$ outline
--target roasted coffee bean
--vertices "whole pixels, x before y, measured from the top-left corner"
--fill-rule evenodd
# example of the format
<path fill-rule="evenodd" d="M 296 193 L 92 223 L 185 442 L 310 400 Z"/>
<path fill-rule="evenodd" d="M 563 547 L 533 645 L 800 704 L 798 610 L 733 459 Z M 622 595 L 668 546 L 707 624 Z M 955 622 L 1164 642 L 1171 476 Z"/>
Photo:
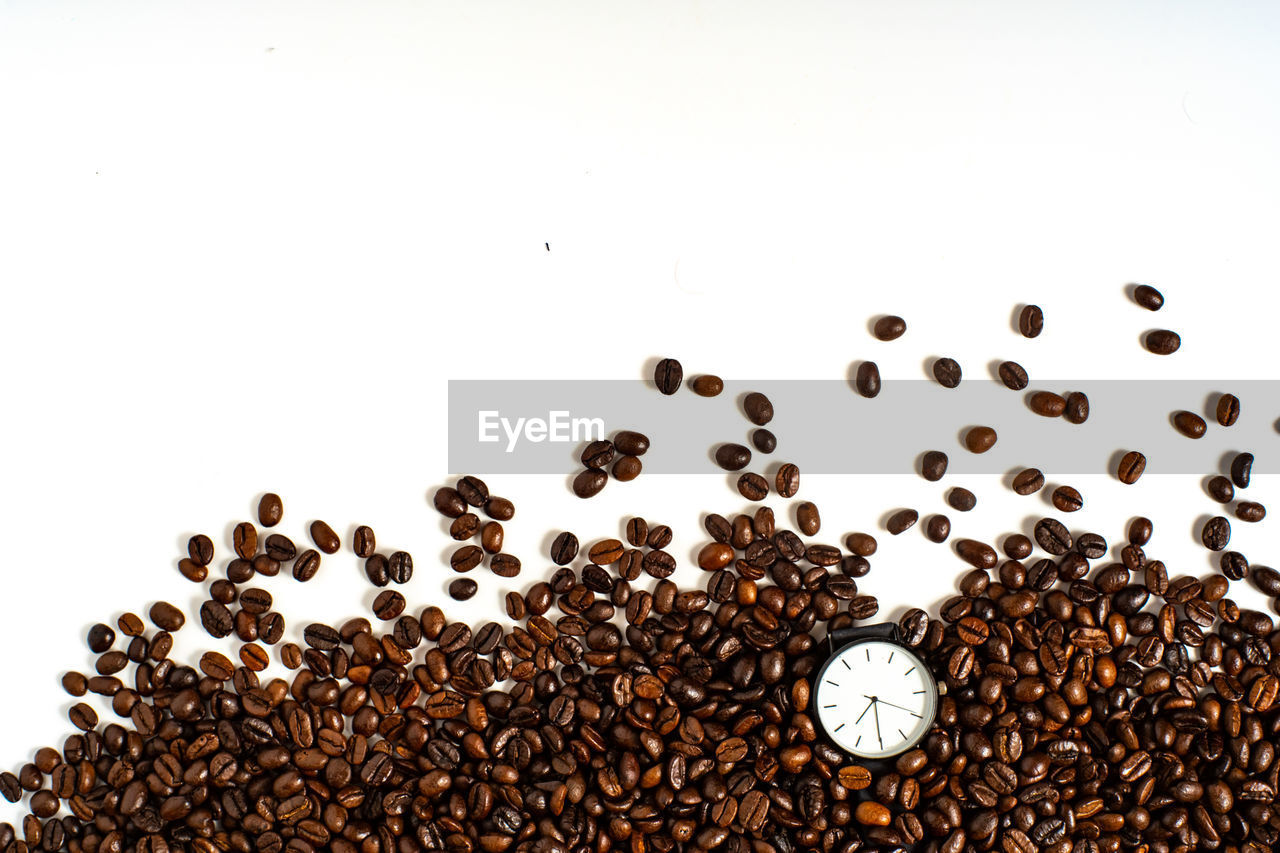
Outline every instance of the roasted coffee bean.
<path fill-rule="evenodd" d="M 414 568 L 411 554 L 404 551 L 396 551 L 389 556 L 387 562 L 387 573 L 390 581 L 399 584 L 407 583 L 412 577 Z"/>
<path fill-rule="evenodd" d="M 108 651 L 115 643 L 116 632 L 108 625 L 101 623 L 97 623 L 90 628 L 87 635 L 87 645 L 91 652 L 98 654 Z"/>
<path fill-rule="evenodd" d="M 776 450 L 777 444 L 776 436 L 770 431 L 764 428 L 757 428 L 751 432 L 751 440 L 752 444 L 759 453 L 770 454 Z"/>
<path fill-rule="evenodd" d="M 485 500 L 483 507 L 484 513 L 491 519 L 502 522 L 509 521 L 515 516 L 515 504 L 508 499 L 492 495 Z"/>
<path fill-rule="evenodd" d="M 701 397 L 715 397 L 722 393 L 724 386 L 723 380 L 718 376 L 706 374 L 698 376 L 692 380 L 691 385 L 692 390 Z"/>
<path fill-rule="evenodd" d="M 1128 529 L 1127 538 L 1129 543 L 1138 546 L 1143 546 L 1147 545 L 1153 533 L 1153 524 L 1151 520 L 1145 517 L 1140 516 L 1131 519 Z"/>
<path fill-rule="evenodd" d="M 1144 472 L 1146 464 L 1146 457 L 1138 451 L 1128 451 L 1121 459 L 1117 468 L 1117 478 L 1124 484 L 1131 485 L 1137 482 Z"/>
<path fill-rule="evenodd" d="M 375 587 L 385 587 L 390 583 L 389 562 L 386 557 L 380 554 L 374 554 L 365 561 L 364 566 L 366 577 Z"/>
<path fill-rule="evenodd" d="M 672 542 L 674 534 L 672 530 L 669 526 L 662 524 L 656 524 L 651 526 L 645 543 L 651 548 L 658 549 L 666 548 Z"/>
<path fill-rule="evenodd" d="M 311 523 L 309 530 L 310 536 L 313 542 L 320 551 L 327 554 L 335 554 L 341 546 L 340 538 L 327 523 L 321 520 L 316 520 Z"/>
<path fill-rule="evenodd" d="M 816 535 L 821 527 L 820 514 L 816 505 L 811 502 L 805 501 L 798 505 L 796 511 L 797 526 L 802 534 L 810 537 Z"/>
<path fill-rule="evenodd" d="M 949 461 L 947 455 L 943 451 L 926 451 L 922 458 L 921 467 L 922 476 L 928 481 L 933 482 L 939 481 L 945 475 Z"/>
<path fill-rule="evenodd" d="M 747 466 L 751 460 L 751 451 L 743 445 L 731 443 L 719 445 L 715 452 L 715 462 L 726 471 L 738 471 Z"/>
<path fill-rule="evenodd" d="M 448 518 L 456 518 L 464 514 L 467 510 L 467 504 L 460 493 L 452 487 L 441 487 L 433 494 L 433 504 L 436 510 Z"/>
<path fill-rule="evenodd" d="M 902 317 L 894 315 L 885 315 L 877 318 L 873 326 L 873 336 L 879 340 L 886 342 L 894 340 L 902 336 L 906 330 L 906 322 Z"/>
<path fill-rule="evenodd" d="M 845 539 L 845 547 L 854 554 L 861 557 L 870 557 L 876 553 L 878 546 L 877 540 L 870 534 L 855 532 L 848 535 Z"/>
<path fill-rule="evenodd" d="M 457 578 L 448 584 L 448 593 L 450 597 L 458 601 L 466 601 L 474 596 L 478 590 L 478 584 L 473 580 L 469 578 Z"/>
<path fill-rule="evenodd" d="M 791 463 L 786 463 L 778 469 L 775 480 L 776 490 L 781 497 L 791 499 L 798 493 L 800 483 L 800 472 L 799 467 Z"/>
<path fill-rule="evenodd" d="M 1168 355 L 1177 351 L 1180 347 L 1181 342 L 1180 337 L 1177 333 L 1167 330 L 1153 330 L 1145 336 L 1144 343 L 1147 349 L 1151 352 L 1158 355 Z"/>
<path fill-rule="evenodd" d="M 985 453 L 993 447 L 997 440 L 996 431 L 990 427 L 978 426 L 968 430 L 964 437 L 964 444 L 969 451 L 976 454 Z"/>
<path fill-rule="evenodd" d="M 1072 548 L 1073 542 L 1071 534 L 1061 522 L 1051 518 L 1041 518 L 1035 526 L 1034 533 L 1037 544 L 1045 551 L 1055 556 L 1061 556 L 1065 554 Z"/>
<path fill-rule="evenodd" d="M 951 528 L 950 521 L 947 516 L 939 514 L 933 514 L 926 519 L 925 528 L 925 535 L 931 541 L 937 543 L 942 543 L 949 537 Z"/>
<path fill-rule="evenodd" d="M 495 575 L 506 578 L 516 577 L 521 571 L 521 561 L 513 555 L 505 553 L 499 553 L 492 556 L 490 563 L 490 569 Z"/>
<path fill-rule="evenodd" d="M 1251 479 L 1251 471 L 1255 456 L 1251 453 L 1245 452 L 1236 455 L 1233 459 L 1230 466 L 1231 481 L 1238 488 L 1244 489 L 1249 487 Z"/>
<path fill-rule="evenodd" d="M 484 553 L 481 547 L 474 545 L 466 545 L 455 550 L 450 557 L 450 567 L 456 572 L 463 573 L 468 572 L 480 565 L 484 559 Z"/>
<path fill-rule="evenodd" d="M 195 583 L 202 583 L 208 578 L 208 569 L 206 566 L 197 564 L 189 558 L 184 558 L 179 561 L 178 567 L 180 571 L 185 578 Z"/>
<path fill-rule="evenodd" d="M 589 443 L 582 451 L 580 457 L 583 465 L 588 468 L 602 469 L 606 467 L 615 459 L 615 449 L 613 443 L 608 440 L 597 440 Z"/>
<path fill-rule="evenodd" d="M 244 560 L 252 560 L 257 551 L 258 539 L 257 530 L 251 522 L 240 522 L 233 530 L 233 547 L 238 556 Z"/>
<path fill-rule="evenodd" d="M 1151 311 L 1158 311 L 1164 305 L 1164 299 L 1160 291 L 1150 285 L 1142 284 L 1133 288 L 1132 295 L 1135 302 L 1140 306 Z"/>
<path fill-rule="evenodd" d="M 404 610 L 406 603 L 403 595 L 394 590 L 383 590 L 375 599 L 373 606 L 373 611 L 377 618 L 384 621 L 388 621 L 398 618 Z"/>
<path fill-rule="evenodd" d="M 479 533 L 482 524 L 478 516 L 470 512 L 466 512 L 452 521 L 449 528 L 450 537 L 456 541 L 464 541 L 472 538 Z"/>
<path fill-rule="evenodd" d="M 962 370 L 958 362 L 950 358 L 944 357 L 933 361 L 932 372 L 935 379 L 942 387 L 950 389 L 955 388 L 960 384 L 962 376 Z"/>
<path fill-rule="evenodd" d="M 1227 551 L 1222 553 L 1219 559 L 1220 571 L 1230 580 L 1242 580 L 1251 567 L 1243 554 L 1233 551 Z"/>
<path fill-rule="evenodd" d="M 1005 538 L 1002 544 L 1002 549 L 1007 557 L 1014 560 L 1022 560 L 1031 555 L 1033 546 L 1031 540 L 1023 534 L 1011 534 Z"/>
<path fill-rule="evenodd" d="M 293 565 L 292 572 L 294 579 L 300 582 L 306 582 L 312 580 L 316 575 L 320 566 L 321 560 L 319 552 L 314 549 L 308 549 L 298 556 Z"/>
<path fill-rule="evenodd" d="M 1060 395 L 1047 391 L 1037 391 L 1030 396 L 1027 402 L 1030 409 L 1035 413 L 1041 416 L 1055 418 L 1063 415 L 1067 407 L 1067 400 Z"/>
<path fill-rule="evenodd" d="M 1037 468 L 1026 468 L 1015 475 L 1012 482 L 1012 487 L 1016 494 L 1025 496 L 1036 493 L 1044 486 L 1045 480 L 1043 473 Z"/>
<path fill-rule="evenodd" d="M 272 493 L 266 493 L 260 498 L 257 510 L 258 522 L 264 527 L 273 527 L 281 521 L 283 514 L 283 504 L 279 495 Z"/>
<path fill-rule="evenodd" d="M 872 361 L 864 361 L 859 363 L 856 370 L 854 383 L 855 389 L 862 397 L 870 399 L 877 397 L 881 389 L 881 379 L 877 364 Z"/>
<path fill-rule="evenodd" d="M 1051 495 L 1051 501 L 1055 508 L 1062 512 L 1074 512 L 1080 510 L 1083 506 L 1083 500 L 1078 490 L 1070 486 L 1063 485 L 1056 488 Z"/>
<path fill-rule="evenodd" d="M 1231 533 L 1230 523 L 1225 517 L 1215 516 L 1206 522 L 1202 530 L 1202 541 L 1205 547 L 1213 551 L 1221 551 L 1225 549 L 1230 541 Z"/>
<path fill-rule="evenodd" d="M 1066 398 L 1063 416 L 1068 422 L 1078 425 L 1086 422 L 1090 413 L 1089 398 L 1082 392 L 1070 392 Z"/>
<path fill-rule="evenodd" d="M 998 556 L 994 548 L 980 541 L 969 539 L 958 539 L 955 543 L 955 551 L 963 560 L 976 568 L 983 569 L 990 569 L 995 567 L 998 561 Z"/>
<path fill-rule="evenodd" d="M 550 547 L 550 557 L 553 563 L 560 566 L 568 565 L 577 555 L 579 548 L 579 541 L 573 533 L 565 531 L 558 534 L 553 541 Z"/>
<path fill-rule="evenodd" d="M 145 629 L 145 625 L 139 616 L 130 612 L 126 612 L 117 619 L 117 628 L 124 636 L 136 637 L 142 635 Z"/>
<path fill-rule="evenodd" d="M 153 624 L 162 630 L 172 632 L 177 631 L 182 628 L 185 623 L 185 615 L 180 609 L 169 603 L 161 601 L 154 604 L 149 611 L 149 616 Z"/>
<path fill-rule="evenodd" d="M 1176 429 L 1184 435 L 1190 438 L 1197 439 L 1204 435 L 1206 428 L 1206 424 L 1203 418 L 1192 412 L 1183 410 L 1173 414 L 1172 421 Z"/>
<path fill-rule="evenodd" d="M 954 487 L 948 492 L 947 501 L 949 506 L 958 511 L 963 512 L 967 512 L 976 507 L 976 496 L 968 489 L 961 487 Z"/>
<path fill-rule="evenodd" d="M 1018 391 L 1025 390 L 1029 383 L 1029 378 L 1025 369 L 1018 362 L 1004 361 L 998 367 L 997 372 L 1000 380 L 1009 390 Z"/>
<path fill-rule="evenodd" d="M 683 380 L 683 369 L 681 364 L 678 360 L 671 358 L 663 358 L 657 364 L 654 371 L 654 381 L 661 394 L 672 395 L 678 391 Z"/>
<path fill-rule="evenodd" d="M 456 490 L 466 503 L 473 507 L 479 508 L 484 506 L 490 495 L 489 489 L 486 483 L 478 477 L 468 475 L 459 479 L 455 486 Z"/>
<path fill-rule="evenodd" d="M 1265 518 L 1266 512 L 1265 506 L 1261 503 L 1249 501 L 1239 501 L 1235 508 L 1235 514 L 1237 518 L 1245 522 L 1254 523 L 1262 521 Z"/>
<path fill-rule="evenodd" d="M 353 533 L 352 548 L 357 557 L 365 559 L 372 557 L 376 550 L 376 538 L 373 529 L 366 525 L 359 525 Z"/>
<path fill-rule="evenodd" d="M 483 527 L 481 531 L 481 541 L 483 549 L 488 553 L 492 554 L 501 551 L 505 537 L 505 532 L 500 522 L 494 521 L 488 521 Z"/>
<path fill-rule="evenodd" d="M 604 488 L 608 480 L 608 475 L 603 471 L 596 469 L 585 469 L 576 476 L 572 485 L 572 490 L 577 497 L 585 499 L 595 496 Z"/>
<path fill-rule="evenodd" d="M 617 459 L 612 469 L 612 474 L 615 479 L 621 482 L 629 482 L 637 478 L 642 471 L 643 465 L 640 459 L 634 456 L 622 456 Z"/>
<path fill-rule="evenodd" d="M 1025 305 L 1020 312 L 1018 320 L 1018 330 L 1025 338 L 1034 338 L 1039 336 L 1043 329 L 1043 312 L 1037 305 Z"/>
<path fill-rule="evenodd" d="M 190 561 L 200 567 L 208 566 L 214 558 L 214 544 L 208 536 L 203 534 L 197 534 L 189 538 L 188 545 L 188 553 Z"/>
<path fill-rule="evenodd" d="M 264 544 L 265 550 L 268 556 L 282 563 L 292 560 L 297 554 L 297 550 L 292 540 L 281 534 L 271 534 L 266 537 Z"/>
<path fill-rule="evenodd" d="M 912 509 L 902 509 L 892 514 L 888 519 L 886 523 L 886 528 L 891 535 L 898 535 L 916 524 L 919 518 L 917 510 Z"/>
<path fill-rule="evenodd" d="M 223 638 L 229 636 L 234 628 L 234 620 L 226 605 L 216 601 L 210 600 L 203 603 L 200 609 L 201 622 L 207 633 L 216 638 Z"/>
<path fill-rule="evenodd" d="M 643 456 L 649 448 L 650 442 L 647 436 L 639 432 L 628 430 L 624 430 L 616 433 L 613 438 L 614 446 L 619 453 L 632 456 Z"/>
<path fill-rule="evenodd" d="M 1235 489 L 1233 483 L 1227 477 L 1219 475 L 1211 478 L 1206 485 L 1207 492 L 1211 498 L 1221 503 L 1229 503 L 1235 498 Z"/>
<path fill-rule="evenodd" d="M 1240 416 L 1240 401 L 1234 394 L 1224 393 L 1218 399 L 1216 406 L 1216 420 L 1221 426 L 1228 427 L 1234 425 Z"/>
<path fill-rule="evenodd" d="M 766 395 L 758 392 L 751 392 L 746 395 L 743 401 L 743 410 L 748 419 L 757 426 L 765 426 L 771 421 L 774 415 L 773 405 Z"/>

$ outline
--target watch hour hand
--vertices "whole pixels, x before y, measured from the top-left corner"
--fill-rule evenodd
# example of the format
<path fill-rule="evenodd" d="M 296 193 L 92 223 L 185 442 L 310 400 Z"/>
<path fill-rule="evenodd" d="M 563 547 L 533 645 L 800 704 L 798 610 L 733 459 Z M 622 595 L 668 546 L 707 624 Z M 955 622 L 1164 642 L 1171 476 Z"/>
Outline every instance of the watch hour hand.
<path fill-rule="evenodd" d="M 880 723 L 878 715 L 878 707 L 879 701 L 873 698 L 872 703 L 873 713 L 876 725 L 877 737 L 882 750 L 884 746 L 880 728 Z"/>
<path fill-rule="evenodd" d="M 870 700 L 868 704 L 864 710 L 860 715 L 855 721 L 855 725 L 861 722 L 861 721 L 865 716 L 868 710 L 870 710 L 875 705 L 875 700 Z"/>

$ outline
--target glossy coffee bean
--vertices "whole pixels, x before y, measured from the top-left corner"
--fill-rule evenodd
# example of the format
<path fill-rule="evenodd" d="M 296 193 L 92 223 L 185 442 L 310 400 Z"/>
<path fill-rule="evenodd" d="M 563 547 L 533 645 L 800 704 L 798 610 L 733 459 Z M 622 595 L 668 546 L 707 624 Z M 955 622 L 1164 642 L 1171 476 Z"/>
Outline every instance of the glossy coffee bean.
<path fill-rule="evenodd" d="M 1218 399 L 1215 413 L 1217 422 L 1221 425 L 1227 427 L 1234 425 L 1240 416 L 1240 401 L 1234 394 L 1224 393 Z"/>
<path fill-rule="evenodd" d="M 281 521 L 283 514 L 283 504 L 280 496 L 274 493 L 266 493 L 260 498 L 257 511 L 258 520 L 261 525 L 268 528 L 275 526 Z"/>
<path fill-rule="evenodd" d="M 873 334 L 878 340 L 888 342 L 900 337 L 906 332 L 906 323 L 903 318 L 895 315 L 887 315 L 877 318 L 873 326 Z"/>
<path fill-rule="evenodd" d="M 932 372 L 935 379 L 942 387 L 950 389 L 958 387 L 962 377 L 962 369 L 958 362 L 948 357 L 944 357 L 933 361 Z"/>
<path fill-rule="evenodd" d="M 939 481 L 945 475 L 949 461 L 947 455 L 941 451 L 928 451 L 922 456 L 921 467 L 921 473 L 924 478 L 931 482 Z"/>
<path fill-rule="evenodd" d="M 664 358 L 657 363 L 654 372 L 654 381 L 661 394 L 672 395 L 678 391 L 683 379 L 683 368 L 678 360 L 671 358 Z"/>
<path fill-rule="evenodd" d="M 918 520 L 919 516 L 917 511 L 913 509 L 903 509 L 896 512 L 890 516 L 886 523 L 886 528 L 891 535 L 899 535 L 906 530 L 915 525 Z"/>
<path fill-rule="evenodd" d="M 697 377 L 692 380 L 691 385 L 692 390 L 698 395 L 704 397 L 715 397 L 723 392 L 724 384 L 722 379 L 718 376 L 706 374 Z"/>
<path fill-rule="evenodd" d="M 719 446 L 714 453 L 716 463 L 726 471 L 738 471 L 747 466 L 751 460 L 751 451 L 743 445 L 732 443 L 727 443 Z"/>
<path fill-rule="evenodd" d="M 1164 299 L 1160 291 L 1149 285 L 1143 284 L 1136 286 L 1133 290 L 1132 295 L 1135 302 L 1140 306 L 1150 311 L 1158 311 L 1164 305 Z"/>
<path fill-rule="evenodd" d="M 599 493 L 607 484 L 608 476 L 605 472 L 597 469 L 585 469 L 576 476 L 572 484 L 572 491 L 578 497 L 583 499 L 592 497 Z"/>
<path fill-rule="evenodd" d="M 862 397 L 870 399 L 877 397 L 881 389 L 881 379 L 877 364 L 872 361 L 864 361 L 859 363 L 855 373 L 855 388 Z"/>
<path fill-rule="evenodd" d="M 1137 482 L 1145 470 L 1147 459 L 1140 451 L 1127 451 L 1119 462 L 1117 468 L 1117 477 L 1121 483 L 1131 485 Z"/>
<path fill-rule="evenodd" d="M 1000 380 L 1008 389 L 1015 391 L 1021 391 L 1026 389 L 1029 383 L 1029 378 L 1027 372 L 1019 363 L 1011 361 L 1004 361 L 997 367 L 997 373 Z"/>
<path fill-rule="evenodd" d="M 757 426 L 765 426 L 773 419 L 774 413 L 773 405 L 766 395 L 758 392 L 752 392 L 747 394 L 743 401 L 743 410 L 748 419 Z"/>
<path fill-rule="evenodd" d="M 1197 439 L 1201 438 L 1206 430 L 1206 424 L 1203 418 L 1192 412 L 1183 410 L 1173 414 L 1172 421 L 1176 429 L 1186 437 Z"/>
<path fill-rule="evenodd" d="M 961 512 L 966 512 L 970 511 L 976 507 L 977 501 L 976 497 L 973 492 L 966 488 L 960 487 L 954 487 L 948 492 L 947 499 L 948 505 L 954 509 Z"/>
<path fill-rule="evenodd" d="M 1018 323 L 1019 332 L 1026 338 L 1034 338 L 1039 336 L 1043 329 L 1044 318 L 1042 310 L 1037 305 L 1025 305 L 1019 314 Z"/>

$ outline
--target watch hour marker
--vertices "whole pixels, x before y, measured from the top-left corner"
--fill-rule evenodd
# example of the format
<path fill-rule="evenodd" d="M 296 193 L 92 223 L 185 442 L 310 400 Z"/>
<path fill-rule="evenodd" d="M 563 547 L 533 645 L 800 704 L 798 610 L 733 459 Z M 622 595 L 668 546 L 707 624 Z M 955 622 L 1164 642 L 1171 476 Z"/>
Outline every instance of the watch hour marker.
<path fill-rule="evenodd" d="M 913 695 L 921 695 L 925 693 L 924 689 L 919 691 L 915 691 L 914 690 Z"/>
<path fill-rule="evenodd" d="M 908 736 L 900 729 L 899 728 L 899 733 L 904 740 L 906 740 Z"/>
<path fill-rule="evenodd" d="M 838 731 L 846 725 L 846 723 L 842 723 L 834 729 L 834 731 Z"/>
<path fill-rule="evenodd" d="M 909 670 L 904 673 L 904 677 L 911 674 L 915 670 L 916 666 L 912 666 Z"/>
<path fill-rule="evenodd" d="M 865 652 L 867 661 L 870 662 L 870 657 L 869 650 L 868 648 Z"/>
<path fill-rule="evenodd" d="M 891 663 L 893 658 L 894 654 L 895 653 L 891 652 L 887 661 L 887 663 Z"/>
<path fill-rule="evenodd" d="M 847 660 L 843 658 L 841 658 L 841 662 L 845 665 L 846 669 L 850 669 L 851 671 L 851 667 Z"/>
<path fill-rule="evenodd" d="M 834 704 L 828 704 L 822 706 L 824 709 L 829 708 L 833 708 L 837 706 Z"/>
<path fill-rule="evenodd" d="M 838 683 L 833 681 L 830 679 L 826 679 L 826 683 L 828 683 L 838 687 L 839 685 Z"/>
<path fill-rule="evenodd" d="M 860 734 L 855 744 L 855 748 L 860 745 L 861 740 L 862 736 Z"/>

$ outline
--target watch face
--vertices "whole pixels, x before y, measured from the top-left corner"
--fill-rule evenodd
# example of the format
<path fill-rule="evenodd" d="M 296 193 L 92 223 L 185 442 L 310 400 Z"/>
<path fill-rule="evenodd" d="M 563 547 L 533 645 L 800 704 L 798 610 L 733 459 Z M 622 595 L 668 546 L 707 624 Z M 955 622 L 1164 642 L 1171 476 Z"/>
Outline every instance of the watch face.
<path fill-rule="evenodd" d="M 894 756 L 914 747 L 933 724 L 938 702 L 937 685 L 923 661 L 906 646 L 885 640 L 867 639 L 839 648 L 818 673 L 813 702 L 819 724 L 836 745 L 856 756 L 872 759 Z"/>

